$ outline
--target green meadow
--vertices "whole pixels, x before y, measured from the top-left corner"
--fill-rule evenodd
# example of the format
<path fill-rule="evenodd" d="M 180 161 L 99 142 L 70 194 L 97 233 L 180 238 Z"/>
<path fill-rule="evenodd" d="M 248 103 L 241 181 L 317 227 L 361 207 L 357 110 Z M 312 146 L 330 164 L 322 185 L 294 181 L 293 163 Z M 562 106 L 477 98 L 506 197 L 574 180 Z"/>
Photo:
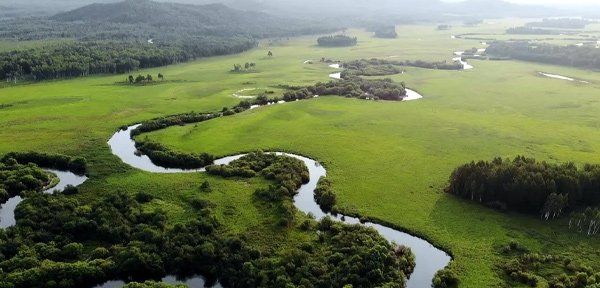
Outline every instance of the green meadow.
<path fill-rule="evenodd" d="M 600 74 L 592 71 L 514 61 L 469 61 L 476 69 L 464 71 L 444 71 L 408 68 L 405 74 L 390 77 L 423 95 L 424 99 L 407 102 L 366 101 L 336 97 L 324 97 L 256 109 L 232 116 L 193 125 L 175 127 L 142 135 L 179 151 L 227 155 L 259 149 L 267 151 L 289 151 L 308 156 L 325 164 L 342 209 L 391 223 L 424 237 L 451 253 L 463 287 L 506 287 L 498 264 L 505 260 L 497 248 L 514 239 L 535 251 L 570 255 L 600 270 L 600 241 L 568 231 L 567 220 L 544 222 L 529 216 L 494 211 L 442 193 L 450 174 L 456 166 L 470 161 L 524 155 L 551 162 L 600 163 Z M 279 92 L 276 85 L 309 85 L 319 81 L 329 81 L 328 74 L 336 72 L 318 59 L 348 60 L 377 57 L 398 60 L 451 60 L 454 51 L 484 47 L 476 40 L 451 39 L 451 35 L 474 33 L 501 38 L 504 30 L 526 20 L 505 20 L 474 27 L 457 27 L 447 31 L 437 31 L 434 26 L 399 26 L 397 39 L 377 39 L 363 31 L 351 30 L 346 33 L 359 37 L 359 46 L 348 48 L 321 48 L 316 46 L 316 36 L 263 41 L 258 48 L 242 54 L 202 59 L 194 62 L 140 71 L 140 75 L 164 73 L 166 81 L 146 86 L 124 85 L 126 75 L 90 77 L 0 88 L 0 154 L 15 151 L 40 151 L 87 157 L 90 168 L 90 180 L 81 187 L 80 199 L 90 199 L 111 191 L 148 192 L 156 196 L 150 207 L 167 210 L 171 224 L 193 216 L 188 200 L 200 196 L 216 204 L 217 217 L 226 227 L 225 233 L 250 234 L 257 246 L 292 246 L 296 237 L 306 237 L 297 231 L 280 231 L 272 212 L 252 201 L 252 191 L 268 184 L 261 179 L 227 180 L 202 174 L 157 175 L 139 171 L 119 162 L 106 143 L 118 127 L 161 116 L 192 111 L 214 111 L 237 104 L 240 100 L 232 95 L 237 91 L 256 88 Z M 257 62 L 257 73 L 236 74 L 229 72 L 233 65 Z M 591 82 L 586 84 L 541 77 L 539 71 L 562 75 Z M 202 193 L 197 188 L 207 178 L 213 189 L 213 193 Z M 558 41 L 572 44 L 567 35 L 561 37 Z M 0 44 L 1 51 L 12 44 Z M 267 57 L 267 51 L 273 51 L 275 57 Z M 302 63 L 313 59 L 313 64 Z"/>

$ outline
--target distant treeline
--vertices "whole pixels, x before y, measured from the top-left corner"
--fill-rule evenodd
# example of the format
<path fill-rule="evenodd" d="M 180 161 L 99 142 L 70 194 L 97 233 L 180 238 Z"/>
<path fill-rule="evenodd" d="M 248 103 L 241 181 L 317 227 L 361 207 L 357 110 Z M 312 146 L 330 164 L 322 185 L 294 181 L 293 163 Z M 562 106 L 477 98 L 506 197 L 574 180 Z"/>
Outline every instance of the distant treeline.
<path fill-rule="evenodd" d="M 342 64 L 346 71 L 342 72 L 343 77 L 355 75 L 356 76 L 381 76 L 398 74 L 403 71 L 400 67 L 415 67 L 427 69 L 452 70 L 462 70 L 463 68 L 462 64 L 458 62 L 429 62 L 420 60 L 412 61 L 407 60 L 405 61 L 398 61 L 379 59 L 374 58 L 372 59 L 365 59 L 350 61 Z"/>
<path fill-rule="evenodd" d="M 572 18 L 560 18 L 556 19 L 544 19 L 540 22 L 531 22 L 524 25 L 527 27 L 535 27 L 550 28 L 573 29 L 581 29 L 585 28 L 589 24 L 594 23 L 594 22 L 586 19 Z"/>
<path fill-rule="evenodd" d="M 199 37 L 168 44 L 157 45 L 146 43 L 116 42 L 112 41 L 90 42 L 67 42 L 39 48 L 0 53 L 0 77 L 9 81 L 17 81 L 22 79 L 39 80 L 84 76 L 94 74 L 104 74 L 127 73 L 142 68 L 157 67 L 192 60 L 201 57 L 238 53 L 254 48 L 257 44 L 256 40 L 244 37 L 225 38 L 205 37 Z"/>
<path fill-rule="evenodd" d="M 486 161 L 473 162 L 458 167 L 451 175 L 449 185 L 445 191 L 452 194 L 496 208 L 540 215 L 545 219 L 558 217 L 566 211 L 600 204 L 600 165 L 593 165 L 587 164 L 579 168 L 572 163 L 560 164 L 552 164 L 545 162 L 539 162 L 531 158 L 517 157 L 513 160 L 506 160 L 497 158 L 490 162 Z"/>
<path fill-rule="evenodd" d="M 514 42 L 492 42 L 486 51 L 486 54 L 494 56 L 509 57 L 518 60 L 535 62 L 558 65 L 575 67 L 589 69 L 600 69 L 600 49 L 585 46 L 581 47 L 572 45 L 568 46 L 562 46 L 540 43 L 532 43 L 524 41 L 516 41 Z"/>
<path fill-rule="evenodd" d="M 396 26 L 394 25 L 378 25 L 380 26 L 371 27 L 369 30 L 373 31 L 375 36 L 375 37 L 379 38 L 396 39 L 398 35 L 396 31 Z"/>
<path fill-rule="evenodd" d="M 511 34 L 532 35 L 552 35 L 562 33 L 560 32 L 548 29 L 537 28 L 533 27 L 528 27 L 522 26 L 520 27 L 515 27 L 507 29 L 506 32 L 507 34 Z"/>
<path fill-rule="evenodd" d="M 328 47 L 342 47 L 353 46 L 357 45 L 357 38 L 355 37 L 351 37 L 344 35 L 332 35 L 330 36 L 324 36 L 317 39 L 318 44 L 319 46 Z"/>

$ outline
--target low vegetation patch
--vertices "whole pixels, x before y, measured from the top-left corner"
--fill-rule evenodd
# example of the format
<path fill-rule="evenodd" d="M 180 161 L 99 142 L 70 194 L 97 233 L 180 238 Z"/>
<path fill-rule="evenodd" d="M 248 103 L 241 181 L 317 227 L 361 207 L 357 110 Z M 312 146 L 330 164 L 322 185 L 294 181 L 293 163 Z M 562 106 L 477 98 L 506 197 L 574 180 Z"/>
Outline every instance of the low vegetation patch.
<path fill-rule="evenodd" d="M 589 288 L 600 287 L 600 273 L 589 266 L 583 265 L 566 256 L 529 252 L 528 249 L 515 242 L 512 242 L 502 248 L 502 254 L 511 258 L 502 264 L 501 267 L 507 277 L 514 283 L 523 284 L 532 287 L 574 288 L 581 287 L 587 287 Z"/>
<path fill-rule="evenodd" d="M 14 158 L 3 158 L 0 162 L 0 203 L 5 203 L 10 198 L 17 196 L 21 196 L 29 192 L 40 192 L 50 185 L 54 177 L 36 165 L 31 163 L 23 165 L 18 163 Z"/>

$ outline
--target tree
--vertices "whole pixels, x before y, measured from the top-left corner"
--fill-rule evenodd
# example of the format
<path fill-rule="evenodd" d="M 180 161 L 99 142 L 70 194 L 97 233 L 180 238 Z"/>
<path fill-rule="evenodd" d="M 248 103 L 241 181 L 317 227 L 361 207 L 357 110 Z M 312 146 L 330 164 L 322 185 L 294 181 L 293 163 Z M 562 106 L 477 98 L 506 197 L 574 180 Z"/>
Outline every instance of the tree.
<path fill-rule="evenodd" d="M 158 73 L 158 80 L 159 78 L 162 82 L 164 79 L 164 75 L 160 73 Z"/>
<path fill-rule="evenodd" d="M 144 76 L 140 75 L 138 75 L 135 79 L 135 83 L 137 84 L 141 83 L 146 80 Z"/>
<path fill-rule="evenodd" d="M 250 67 L 250 63 L 246 62 L 244 66 L 244 67 L 247 71 Z"/>
<path fill-rule="evenodd" d="M 148 82 L 152 82 L 153 80 L 152 74 L 151 76 L 149 73 L 146 77 L 146 81 Z"/>
<path fill-rule="evenodd" d="M 273 57 L 273 52 L 272 51 L 268 51 L 268 55 L 269 57 Z"/>
<path fill-rule="evenodd" d="M 129 75 L 128 78 L 129 83 L 132 84 L 133 84 L 135 80 L 133 76 L 131 75 Z"/>

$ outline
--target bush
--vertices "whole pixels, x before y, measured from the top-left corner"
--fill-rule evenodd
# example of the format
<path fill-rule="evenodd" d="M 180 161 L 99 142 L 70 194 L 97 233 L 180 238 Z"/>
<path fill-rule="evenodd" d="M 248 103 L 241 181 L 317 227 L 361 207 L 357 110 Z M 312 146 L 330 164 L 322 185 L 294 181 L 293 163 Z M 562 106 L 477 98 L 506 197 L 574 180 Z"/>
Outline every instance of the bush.
<path fill-rule="evenodd" d="M 436 288 L 451 288 L 458 287 L 458 283 L 459 283 L 458 277 L 452 270 L 448 268 L 444 268 L 436 273 L 433 280 L 433 287 Z"/>
<path fill-rule="evenodd" d="M 337 202 L 335 193 L 332 189 L 331 185 L 332 185 L 330 181 L 323 176 L 319 181 L 315 190 L 314 197 L 316 201 L 325 212 L 330 212 Z"/>

